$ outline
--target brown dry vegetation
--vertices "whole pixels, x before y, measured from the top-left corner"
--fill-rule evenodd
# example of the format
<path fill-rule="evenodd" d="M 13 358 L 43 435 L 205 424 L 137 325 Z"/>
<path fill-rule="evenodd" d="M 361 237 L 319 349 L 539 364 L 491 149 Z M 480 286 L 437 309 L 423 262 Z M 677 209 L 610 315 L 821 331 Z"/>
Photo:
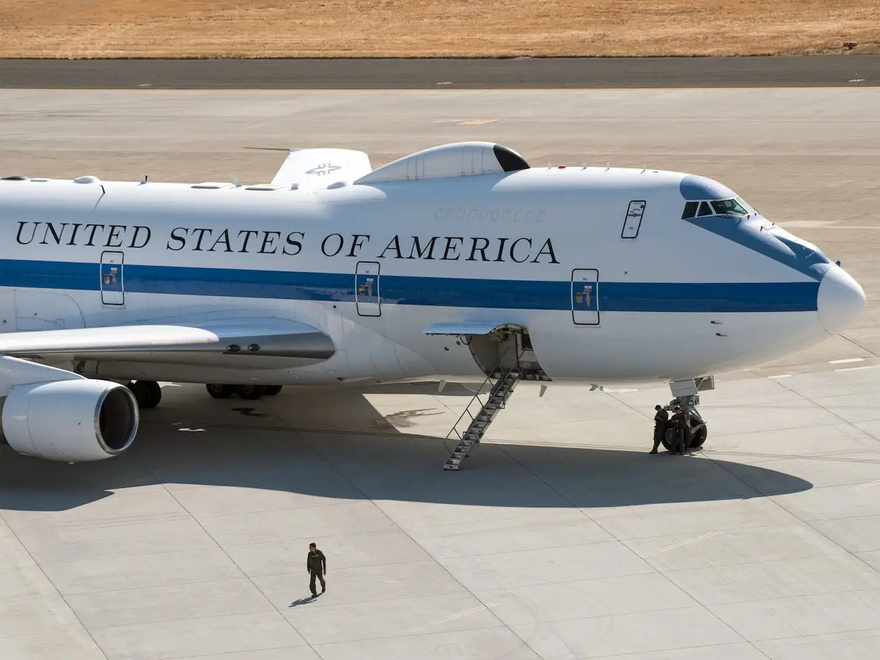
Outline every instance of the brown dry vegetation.
<path fill-rule="evenodd" d="M 146 57 L 232 57 L 541 56 L 743 55 L 840 52 L 847 41 L 858 42 L 856 52 L 880 52 L 880 0 L 305 0 L 281 2 L 254 0 L 37 0 L 0 0 L 0 57 L 91 58 Z"/>

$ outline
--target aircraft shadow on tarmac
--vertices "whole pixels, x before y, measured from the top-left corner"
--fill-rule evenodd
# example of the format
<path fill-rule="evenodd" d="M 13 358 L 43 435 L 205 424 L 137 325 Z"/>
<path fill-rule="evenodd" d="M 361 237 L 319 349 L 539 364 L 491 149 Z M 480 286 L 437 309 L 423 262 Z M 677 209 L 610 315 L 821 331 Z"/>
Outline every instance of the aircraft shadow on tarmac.
<path fill-rule="evenodd" d="M 294 429 L 264 428 L 235 409 L 260 410 L 259 406 L 239 400 L 217 401 L 207 399 L 203 389 L 182 388 L 164 400 L 161 408 L 144 412 L 141 430 L 133 448 L 115 459 L 70 465 L 21 456 L 7 447 L 0 447 L 0 509 L 27 511 L 63 511 L 108 497 L 120 489 L 159 484 L 211 485 L 290 492 L 292 508 L 300 495 L 304 507 L 314 503 L 313 497 L 359 500 L 365 499 L 497 507 L 590 508 L 745 499 L 801 492 L 813 488 L 809 481 L 771 469 L 714 459 L 649 454 L 635 451 L 488 443 L 480 445 L 459 472 L 444 472 L 441 467 L 449 451 L 441 438 L 404 435 L 393 429 L 359 392 L 285 392 L 272 402 L 273 408 L 303 410 L 303 423 Z"/>

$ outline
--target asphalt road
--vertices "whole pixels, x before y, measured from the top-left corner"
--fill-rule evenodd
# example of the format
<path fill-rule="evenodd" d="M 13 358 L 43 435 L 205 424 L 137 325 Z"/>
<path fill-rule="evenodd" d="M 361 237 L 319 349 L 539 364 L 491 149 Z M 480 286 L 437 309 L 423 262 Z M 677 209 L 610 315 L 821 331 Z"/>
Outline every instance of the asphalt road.
<path fill-rule="evenodd" d="M 60 88 L 267 89 L 431 89 L 439 87 L 468 88 L 672 88 L 877 86 L 880 82 L 880 55 L 804 56 L 698 58 L 547 58 L 481 59 L 329 59 L 97 60 L 0 60 L 0 88 Z"/>

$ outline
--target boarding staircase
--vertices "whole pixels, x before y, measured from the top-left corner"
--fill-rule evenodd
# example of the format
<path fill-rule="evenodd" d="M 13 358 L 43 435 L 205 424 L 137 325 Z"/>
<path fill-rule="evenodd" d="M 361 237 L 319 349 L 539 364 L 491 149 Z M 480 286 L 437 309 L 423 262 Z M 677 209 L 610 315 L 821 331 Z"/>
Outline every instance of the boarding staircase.
<path fill-rule="evenodd" d="M 457 444 L 444 464 L 444 470 L 458 471 L 462 462 L 468 456 L 470 451 L 477 445 L 496 416 L 505 406 L 517 383 L 524 376 L 517 367 L 505 371 L 497 370 L 490 374 L 481 385 L 455 424 L 447 435 L 446 439 L 457 439 Z M 482 392 L 491 382 L 491 387 L 484 402 Z"/>

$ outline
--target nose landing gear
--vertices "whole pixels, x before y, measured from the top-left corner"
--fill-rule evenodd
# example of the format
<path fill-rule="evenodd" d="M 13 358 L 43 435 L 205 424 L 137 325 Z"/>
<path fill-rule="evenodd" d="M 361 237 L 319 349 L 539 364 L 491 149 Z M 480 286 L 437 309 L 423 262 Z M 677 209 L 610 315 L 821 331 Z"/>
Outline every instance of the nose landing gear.
<path fill-rule="evenodd" d="M 682 440 L 682 433 L 684 433 L 684 451 L 701 447 L 707 439 L 707 424 L 700 414 L 696 407 L 699 403 L 699 395 L 690 397 L 678 397 L 674 399 L 664 408 L 669 411 L 673 411 L 680 406 L 684 422 L 684 426 L 678 423 L 678 420 L 674 414 L 661 441 L 666 451 L 675 452 L 681 448 Z"/>
<path fill-rule="evenodd" d="M 705 391 L 714 389 L 714 377 L 709 376 L 683 381 L 673 381 L 669 383 L 674 397 L 664 409 L 673 412 L 680 408 L 680 413 L 675 413 L 671 417 L 662 441 L 663 447 L 672 452 L 682 449 L 682 444 L 685 451 L 702 447 L 708 436 L 707 424 L 697 409 L 700 402 L 698 391 Z"/>

